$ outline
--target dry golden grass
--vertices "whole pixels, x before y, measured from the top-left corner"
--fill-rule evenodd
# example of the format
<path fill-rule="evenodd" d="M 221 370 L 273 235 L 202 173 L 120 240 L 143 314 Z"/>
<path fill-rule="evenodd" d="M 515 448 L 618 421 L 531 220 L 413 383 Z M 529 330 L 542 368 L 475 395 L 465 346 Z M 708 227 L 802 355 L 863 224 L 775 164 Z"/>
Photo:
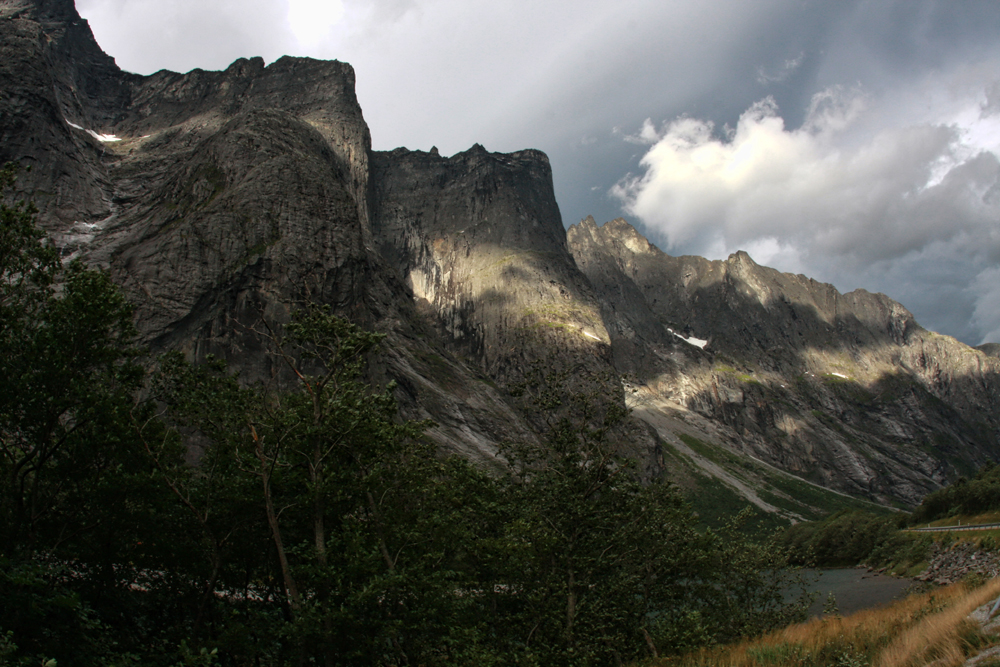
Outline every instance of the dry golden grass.
<path fill-rule="evenodd" d="M 880 654 L 876 663 L 877 667 L 914 667 L 931 664 L 946 667 L 964 663 L 968 637 L 977 630 L 967 618 L 972 611 L 1000 595 L 1000 580 L 994 579 L 982 586 L 958 597 L 951 606 L 938 613 L 927 616 L 897 636 Z"/>
<path fill-rule="evenodd" d="M 780 630 L 760 638 L 730 646 L 703 650 L 653 663 L 660 667 L 863 667 L 916 667 L 920 666 L 951 667 L 962 664 L 968 654 L 986 643 L 975 624 L 967 620 L 968 613 L 1000 595 L 1000 580 L 994 580 L 972 591 L 959 584 L 924 594 L 911 596 L 888 607 L 868 610 L 841 618 L 815 619 Z"/>

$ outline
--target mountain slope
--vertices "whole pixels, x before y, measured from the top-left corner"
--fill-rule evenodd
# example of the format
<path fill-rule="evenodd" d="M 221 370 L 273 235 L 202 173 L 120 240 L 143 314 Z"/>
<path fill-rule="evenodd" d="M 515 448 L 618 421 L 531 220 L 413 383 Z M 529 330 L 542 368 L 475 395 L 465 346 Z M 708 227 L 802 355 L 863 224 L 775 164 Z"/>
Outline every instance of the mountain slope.
<path fill-rule="evenodd" d="M 634 377 L 638 395 L 667 410 L 696 413 L 723 428 L 718 439 L 729 447 L 833 489 L 886 502 L 914 503 L 946 480 L 996 457 L 1000 440 L 1000 365 L 998 360 L 950 338 L 923 330 L 904 307 L 887 297 L 859 290 L 842 296 L 830 285 L 756 265 L 744 252 L 721 262 L 695 257 L 670 257 L 654 247 L 623 219 L 599 226 L 590 218 L 569 229 L 570 246 L 578 264 L 601 295 L 617 366 Z M 707 343 L 701 349 L 681 337 Z"/>

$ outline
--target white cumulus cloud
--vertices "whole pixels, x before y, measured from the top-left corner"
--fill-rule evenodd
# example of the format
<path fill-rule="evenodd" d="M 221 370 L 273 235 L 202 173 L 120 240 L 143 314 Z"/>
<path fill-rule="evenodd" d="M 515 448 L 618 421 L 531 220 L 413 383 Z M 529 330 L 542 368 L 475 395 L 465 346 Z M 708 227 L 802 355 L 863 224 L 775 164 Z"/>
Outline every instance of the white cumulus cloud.
<path fill-rule="evenodd" d="M 975 343 L 1000 336 L 1000 288 L 993 288 L 1000 257 L 1000 131 L 987 90 L 945 119 L 871 130 L 866 124 L 869 102 L 861 91 L 836 87 L 814 95 L 805 121 L 796 129 L 787 128 L 773 99 L 767 98 L 746 109 L 735 127 L 718 133 L 710 121 L 681 117 L 656 129 L 649 120 L 632 140 L 646 139 L 650 147 L 640 162 L 643 172 L 620 180 L 611 192 L 668 250 L 720 256 L 746 248 L 760 261 L 784 270 L 809 273 L 849 290 L 859 286 L 886 292 L 930 318 L 929 327 L 960 313 L 962 325 L 949 332 Z"/>

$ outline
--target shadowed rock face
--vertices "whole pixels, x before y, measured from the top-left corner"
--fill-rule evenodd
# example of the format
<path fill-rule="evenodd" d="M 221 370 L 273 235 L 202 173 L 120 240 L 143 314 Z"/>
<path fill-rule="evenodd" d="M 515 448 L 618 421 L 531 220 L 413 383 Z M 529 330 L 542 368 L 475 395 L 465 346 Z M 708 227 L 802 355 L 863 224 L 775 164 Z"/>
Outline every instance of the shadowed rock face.
<path fill-rule="evenodd" d="M 370 135 L 355 97 L 353 68 L 343 63 L 286 57 L 266 67 L 261 59 L 239 60 L 222 72 L 157 73 L 148 77 L 123 73 L 100 49 L 70 1 L 0 0 L 0 161 L 18 161 L 32 169 L 19 178 L 19 190 L 39 203 L 40 221 L 66 255 L 107 268 L 136 304 L 139 330 L 154 352 L 180 347 L 196 360 L 212 353 L 223 357 L 249 381 L 274 375 L 254 327 L 262 316 L 279 323 L 287 320 L 290 305 L 305 298 L 330 304 L 336 312 L 389 334 L 386 359 L 374 374 L 399 382 L 398 398 L 407 417 L 432 418 L 439 424 L 431 432 L 445 448 L 493 466 L 497 443 L 507 437 L 530 439 L 535 437 L 488 378 L 459 360 L 435 334 L 433 323 L 417 312 L 407 288 L 374 248 L 370 218 Z"/>
<path fill-rule="evenodd" d="M 723 262 L 664 255 L 622 220 L 598 227 L 591 218 L 565 232 L 554 196 L 548 159 L 537 150 L 500 155 L 478 146 L 449 158 L 417 151 L 374 152 L 354 91 L 354 71 L 348 64 L 286 57 L 266 67 L 261 59 L 238 60 L 223 72 L 128 74 L 100 49 L 70 0 L 0 0 L 0 159 L 33 167 L 17 184 L 41 208 L 40 220 L 64 254 L 108 269 L 136 304 L 138 326 L 154 352 L 179 347 L 195 359 L 220 354 L 249 380 L 274 376 L 254 327 L 261 317 L 283 323 L 296 300 L 313 299 L 388 335 L 385 361 L 373 371 L 378 380 L 395 379 L 405 416 L 435 419 L 431 434 L 444 447 L 491 466 L 503 440 L 532 440 L 539 423 L 518 410 L 503 387 L 519 381 L 536 364 L 565 376 L 563 391 L 603 391 L 607 400 L 624 401 L 620 376 L 627 376 L 630 400 L 645 400 L 626 434 L 631 449 L 643 455 L 646 475 L 660 474 L 663 449 L 685 431 L 833 488 L 871 498 L 911 503 L 957 471 L 998 456 L 998 358 L 921 329 L 905 309 L 887 297 L 859 291 L 843 296 L 828 285 L 758 266 L 743 252 Z"/>
<path fill-rule="evenodd" d="M 617 367 L 633 375 L 648 392 L 725 425 L 734 448 L 829 487 L 872 498 L 914 503 L 950 476 L 996 458 L 1000 448 L 1000 364 L 996 358 L 920 327 L 905 308 L 883 295 L 857 290 L 843 296 L 829 285 L 757 265 L 746 253 L 736 253 L 724 261 L 668 256 L 650 244 L 635 229 L 619 218 L 599 228 L 592 218 L 571 227 L 567 235 L 576 262 L 600 294 Z M 708 341 L 702 350 L 680 339 Z"/>
<path fill-rule="evenodd" d="M 86 118 L 96 130 L 109 125 L 105 107 L 114 106 L 124 93 L 127 78 L 98 47 L 87 23 L 78 16 L 71 1 L 4 0 L 0 5 L 0 116 L 0 151 L 4 160 L 16 160 L 33 169 L 21 178 L 22 189 L 31 193 L 48 225 L 70 224 L 75 220 L 93 221 L 107 216 L 111 208 L 105 194 L 109 184 L 101 164 L 101 147 L 86 134 L 77 131 L 64 120 Z"/>
<path fill-rule="evenodd" d="M 315 297 L 370 323 L 387 316 L 393 277 L 371 252 L 367 220 L 369 134 L 355 97 L 353 69 L 342 63 L 285 58 L 265 68 L 262 59 L 239 60 L 223 72 L 159 73 L 146 77 L 123 73 L 98 48 L 85 21 L 79 18 L 71 2 L 6 0 L 0 3 L 0 29 L 3 33 L 3 88 L 14 92 L 0 100 L 3 161 L 15 160 L 33 168 L 21 178 L 21 188 L 39 204 L 42 222 L 68 257 L 79 255 L 110 270 L 136 301 L 139 329 L 155 349 L 183 346 L 198 356 L 221 352 L 241 368 L 264 374 L 242 351 L 248 343 L 235 322 L 247 326 L 264 311 L 281 321 L 285 301 Z"/>

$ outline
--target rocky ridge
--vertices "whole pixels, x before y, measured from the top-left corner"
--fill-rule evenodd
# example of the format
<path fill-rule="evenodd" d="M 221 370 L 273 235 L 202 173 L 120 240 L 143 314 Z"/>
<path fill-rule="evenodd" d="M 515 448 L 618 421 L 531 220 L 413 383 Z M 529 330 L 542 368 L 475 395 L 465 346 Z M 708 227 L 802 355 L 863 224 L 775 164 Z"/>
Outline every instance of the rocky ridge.
<path fill-rule="evenodd" d="M 496 155 L 477 145 L 452 157 L 403 149 L 375 152 L 354 91 L 354 71 L 345 63 L 285 57 L 266 67 L 261 59 L 238 60 L 223 72 L 128 74 L 102 52 L 70 0 L 0 0 L 0 159 L 32 166 L 18 184 L 41 208 L 41 222 L 65 254 L 107 268 L 136 303 L 140 330 L 153 350 L 181 348 L 195 359 L 221 354 L 249 379 L 273 375 L 252 328 L 261 316 L 281 323 L 296 300 L 313 299 L 388 335 L 387 358 L 376 374 L 395 379 L 406 416 L 433 418 L 440 446 L 493 466 L 500 441 L 533 439 L 539 427 L 504 390 L 537 364 L 568 379 L 567 391 L 612 390 L 611 399 L 636 407 L 627 439 L 651 476 L 664 469 L 696 493 L 705 474 L 759 507 L 795 518 L 818 508 L 770 484 L 790 473 L 817 485 L 881 502 L 911 504 L 952 476 L 998 456 L 1000 359 L 920 328 L 907 310 L 887 297 L 858 291 L 842 296 L 833 287 L 759 266 L 744 252 L 722 262 L 664 255 L 622 219 L 599 226 L 591 218 L 564 231 L 545 155 L 535 150 Z M 698 441 L 714 449 L 695 451 L 686 443 Z"/>
<path fill-rule="evenodd" d="M 904 307 L 884 295 L 859 290 L 846 294 L 801 275 L 784 274 L 758 265 L 743 251 L 721 261 L 664 255 L 621 218 L 599 227 L 590 218 L 568 229 L 570 247 L 578 264 L 601 296 L 616 365 L 634 376 L 644 396 L 662 401 L 664 409 L 696 413 L 722 428 L 719 434 L 732 448 L 830 488 L 886 502 L 894 499 L 913 504 L 960 469 L 965 472 L 997 456 L 1000 367 L 996 359 L 950 338 L 924 330 Z"/>

